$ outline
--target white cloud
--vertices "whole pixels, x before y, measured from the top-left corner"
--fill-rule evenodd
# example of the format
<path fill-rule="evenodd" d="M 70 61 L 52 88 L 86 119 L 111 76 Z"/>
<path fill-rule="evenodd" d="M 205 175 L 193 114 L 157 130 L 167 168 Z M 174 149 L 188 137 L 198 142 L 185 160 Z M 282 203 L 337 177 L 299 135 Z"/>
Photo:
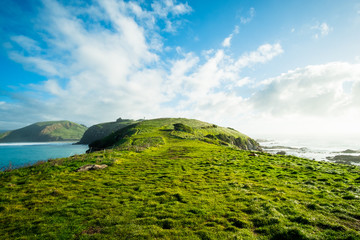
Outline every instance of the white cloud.
<path fill-rule="evenodd" d="M 231 40 L 233 36 L 233 34 L 231 34 L 226 38 L 225 38 L 222 44 L 223 47 L 230 47 L 231 43 Z"/>
<path fill-rule="evenodd" d="M 241 87 L 248 84 L 253 82 L 254 81 L 249 78 L 250 77 L 245 77 L 241 79 L 240 79 L 237 81 L 235 86 L 237 87 Z"/>
<path fill-rule="evenodd" d="M 272 44 L 266 44 L 259 46 L 259 48 L 255 51 L 242 55 L 236 62 L 233 66 L 240 69 L 251 65 L 257 63 L 264 63 L 283 53 L 283 49 L 279 43 L 271 45 Z"/>
<path fill-rule="evenodd" d="M 235 59 L 228 55 L 222 50 L 212 50 L 205 53 L 206 61 L 201 64 L 189 64 L 190 60 L 197 63 L 198 59 L 193 56 L 186 56 L 184 64 L 191 67 L 185 68 L 191 71 L 183 71 L 176 77 L 178 87 L 172 89 L 177 89 L 177 93 L 181 95 L 181 99 L 175 107 L 175 112 L 181 113 L 185 116 L 197 117 L 201 119 L 208 119 L 208 121 L 223 121 L 227 118 L 238 118 L 249 109 L 249 105 L 246 99 L 236 94 L 235 88 L 243 87 L 253 82 L 247 77 L 242 77 L 241 73 L 244 68 L 252 66 L 258 63 L 265 63 L 283 52 L 280 44 L 266 44 L 261 46 L 255 51 L 245 54 Z"/>
<path fill-rule="evenodd" d="M 79 12 L 83 14 L 96 13 L 96 17 L 89 22 L 84 18 L 77 17 L 71 8 L 66 8 L 55 1 L 46 1 L 40 21 L 48 23 L 41 28 L 47 35 L 42 45 L 35 40 L 22 36 L 14 37 L 13 41 L 31 51 L 27 55 L 22 54 L 22 49 L 12 49 L 9 57 L 48 78 L 48 80 L 28 87 L 28 92 L 12 96 L 14 103 L 1 104 L 1 116 L 16 123 L 16 116 L 27 116 L 27 123 L 43 120 L 69 119 L 90 125 L 96 123 L 113 120 L 120 116 L 134 119 L 170 116 L 195 117 L 209 121 L 223 121 L 226 117 L 237 118 L 249 110 L 248 100 L 238 95 L 234 89 L 243 87 L 252 82 L 249 78 L 241 74 L 243 69 L 259 63 L 266 63 L 283 52 L 280 44 L 265 44 L 252 51 L 239 56 L 228 55 L 223 49 L 209 49 L 200 56 L 186 51 L 180 47 L 168 48 L 159 34 L 163 29 L 150 25 L 160 19 L 165 22 L 172 19 L 165 16 L 188 13 L 191 9 L 185 4 L 178 4 L 174 1 L 158 1 L 153 4 L 154 12 L 142 9 L 139 3 L 105 0 Z M 162 58 L 154 51 L 173 51 L 175 56 L 168 59 Z M 239 30 L 236 26 L 232 34 L 237 34 Z M 46 50 L 37 46 L 47 46 Z"/>
<path fill-rule="evenodd" d="M 181 26 L 182 22 L 177 20 L 174 20 L 177 16 L 186 14 L 191 13 L 192 9 L 186 2 L 185 4 L 181 3 L 177 4 L 176 1 L 172 0 L 158 0 L 160 1 L 155 1 L 151 5 L 153 9 L 153 15 L 154 17 L 158 17 L 164 20 L 165 24 L 165 28 L 163 30 L 166 32 L 175 33 L 180 26 Z"/>
<path fill-rule="evenodd" d="M 18 44 L 25 50 L 29 52 L 37 52 L 41 50 L 41 49 L 38 45 L 38 43 L 34 40 L 28 37 L 21 35 L 17 36 L 10 37 L 12 41 L 17 43 Z"/>
<path fill-rule="evenodd" d="M 334 29 L 325 22 L 322 23 L 318 23 L 310 28 L 316 31 L 315 35 L 314 33 L 314 38 L 317 39 L 321 36 L 322 37 L 326 36 Z"/>
<path fill-rule="evenodd" d="M 187 3 L 183 4 L 184 3 L 177 4 L 176 1 L 170 0 L 159 0 L 161 1 L 156 1 L 153 3 L 151 5 L 154 11 L 154 13 L 163 18 L 167 18 L 169 14 L 175 15 L 179 15 L 186 14 L 192 11 L 192 9 Z"/>
<path fill-rule="evenodd" d="M 360 103 L 359 99 L 360 89 L 360 65 L 343 62 L 333 62 L 328 64 L 318 65 L 313 65 L 293 70 L 274 78 L 265 80 L 262 84 L 263 89 L 255 94 L 250 100 L 255 110 L 265 117 L 279 120 L 283 119 L 291 119 L 292 123 L 299 123 L 299 129 L 304 130 L 305 125 L 300 124 L 302 120 L 310 121 L 312 119 L 320 125 L 314 124 L 310 126 L 311 131 L 317 132 L 325 130 L 320 126 L 322 121 L 333 124 L 333 128 L 338 128 L 345 132 L 343 124 L 348 126 L 347 131 L 356 126 L 360 118 L 358 108 Z M 340 117 L 343 122 L 339 122 Z M 334 132 L 334 129 L 329 130 Z"/>
<path fill-rule="evenodd" d="M 66 94 L 65 90 L 60 87 L 57 81 L 53 79 L 48 79 L 50 80 L 45 81 L 43 85 L 43 90 L 50 93 L 51 94 L 57 96 L 62 96 L 66 95 Z"/>
<path fill-rule="evenodd" d="M 11 52 L 9 55 L 10 59 L 11 59 L 17 62 L 23 63 L 26 67 L 27 69 L 32 70 L 36 69 L 39 72 L 47 76 L 60 76 L 63 74 L 58 70 L 62 67 L 60 63 L 55 63 L 51 61 L 44 59 L 40 57 L 31 57 L 33 56 L 26 57 L 23 55 L 16 52 Z"/>
<path fill-rule="evenodd" d="M 244 16 L 240 17 L 240 21 L 242 24 L 246 24 L 250 22 L 251 22 L 255 15 L 255 10 L 252 6 L 252 8 L 250 8 L 248 12 L 248 16 L 244 17 L 242 17 Z"/>
<path fill-rule="evenodd" d="M 239 27 L 237 26 L 235 26 L 235 28 L 233 32 L 226 38 L 224 40 L 222 44 L 223 47 L 230 47 L 231 45 L 231 41 L 234 35 L 239 33 Z"/>
<path fill-rule="evenodd" d="M 103 14 L 102 21 L 108 21 L 114 28 L 110 30 L 99 25 L 93 26 L 85 23 L 71 13 L 71 9 L 66 9 L 55 1 L 47 1 L 44 17 L 47 23 L 45 30 L 52 37 L 47 39 L 49 48 L 42 54 L 22 55 L 20 51 L 10 51 L 10 57 L 15 60 L 51 79 L 45 82 L 35 89 L 37 97 L 32 94 L 22 98 L 29 98 L 24 101 L 24 108 L 37 110 L 31 115 L 35 115 L 39 108 L 44 112 L 48 113 L 48 118 L 69 119 L 76 119 L 92 123 L 104 120 L 114 119 L 123 113 L 135 118 L 144 115 L 151 115 L 155 106 L 159 105 L 164 94 L 161 90 L 162 71 L 155 71 L 146 67 L 150 64 L 157 64 L 158 56 L 151 52 L 144 28 L 127 15 L 121 3 L 109 0 L 100 2 L 101 8 L 97 9 Z M 40 98 L 43 94 L 53 96 L 46 99 L 45 103 L 40 102 L 38 108 L 31 108 L 29 104 Z M 22 37 L 16 37 L 15 41 L 25 43 L 32 43 L 29 39 Z M 42 89 L 42 93 L 37 89 Z"/>

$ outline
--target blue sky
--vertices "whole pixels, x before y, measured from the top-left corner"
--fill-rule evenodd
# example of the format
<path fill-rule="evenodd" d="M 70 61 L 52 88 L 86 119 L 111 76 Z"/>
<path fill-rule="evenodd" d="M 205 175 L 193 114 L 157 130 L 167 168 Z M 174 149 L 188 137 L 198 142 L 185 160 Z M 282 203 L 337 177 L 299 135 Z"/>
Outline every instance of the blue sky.
<path fill-rule="evenodd" d="M 177 0 L 129 1 L 112 0 L 92 1 L 19 0 L 0 2 L 0 38 L 1 42 L 0 129 L 14 129 L 39 121 L 67 119 L 88 125 L 124 118 L 188 117 L 233 127 L 252 136 L 283 133 L 292 134 L 327 134 L 332 133 L 359 134 L 360 115 L 360 1 L 351 0 L 285 1 L 274 0 L 252 1 L 202 1 L 198 0 L 184 1 Z"/>

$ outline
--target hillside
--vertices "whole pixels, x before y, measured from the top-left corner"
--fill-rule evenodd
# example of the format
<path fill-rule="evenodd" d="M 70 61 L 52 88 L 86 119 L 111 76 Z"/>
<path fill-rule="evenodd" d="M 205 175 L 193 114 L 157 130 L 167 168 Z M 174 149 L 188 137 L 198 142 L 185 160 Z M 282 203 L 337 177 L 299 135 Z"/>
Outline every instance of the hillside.
<path fill-rule="evenodd" d="M 81 144 L 89 144 L 95 141 L 105 137 L 118 130 L 132 124 L 139 122 L 139 120 L 135 121 L 137 120 L 123 119 L 119 118 L 114 122 L 110 122 L 97 124 L 92 126 L 87 129 L 82 137 L 78 143 Z"/>
<path fill-rule="evenodd" d="M 231 143 L 241 142 L 238 138 L 247 137 L 234 130 L 194 120 L 182 119 L 155 119 L 129 126 L 98 142 L 98 146 L 112 148 L 81 155 L 40 163 L 34 166 L 0 173 L 0 236 L 5 239 L 226 239 L 360 239 L 360 167 L 313 161 L 290 156 L 274 155 L 268 153 L 243 150 Z M 81 172 L 77 168 L 88 164 L 101 164 L 103 169 Z"/>
<path fill-rule="evenodd" d="M 80 139 L 88 127 L 79 124 L 68 121 L 49 121 L 47 122 L 41 122 L 35 123 L 26 127 L 4 133 L 0 133 L 0 142 L 4 143 L 19 142 L 39 142 L 62 141 L 76 141 Z"/>
<path fill-rule="evenodd" d="M 121 129 L 102 139 L 94 142 L 89 145 L 90 151 L 94 151 L 109 148 L 119 148 L 123 149 L 132 148 L 140 149 L 158 145 L 165 144 L 167 139 L 175 138 L 180 139 L 197 140 L 218 145 L 231 146 L 245 150 L 261 150 L 260 146 L 256 141 L 241 133 L 231 128 L 226 128 L 192 119 L 178 118 L 163 118 L 161 119 L 147 120 Z"/>

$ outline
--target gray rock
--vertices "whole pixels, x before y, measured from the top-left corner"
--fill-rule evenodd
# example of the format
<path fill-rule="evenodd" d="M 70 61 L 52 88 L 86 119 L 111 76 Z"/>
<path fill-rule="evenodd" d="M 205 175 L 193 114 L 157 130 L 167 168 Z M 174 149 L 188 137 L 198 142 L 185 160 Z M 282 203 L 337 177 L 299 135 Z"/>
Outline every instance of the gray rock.
<path fill-rule="evenodd" d="M 327 157 L 328 160 L 333 161 L 337 163 L 351 164 L 352 163 L 360 163 L 360 154 L 359 156 L 347 155 L 337 155 L 333 157 Z"/>
<path fill-rule="evenodd" d="M 348 149 L 346 150 L 338 153 L 346 153 L 350 154 L 355 153 L 360 153 L 360 151 Z"/>
<path fill-rule="evenodd" d="M 284 151 L 280 151 L 275 154 L 282 155 L 286 155 L 286 152 Z"/>
<path fill-rule="evenodd" d="M 109 166 L 105 164 L 100 165 L 94 164 L 87 164 L 89 165 L 85 165 L 77 169 L 76 172 L 82 172 L 92 170 L 104 169 L 105 168 Z"/>

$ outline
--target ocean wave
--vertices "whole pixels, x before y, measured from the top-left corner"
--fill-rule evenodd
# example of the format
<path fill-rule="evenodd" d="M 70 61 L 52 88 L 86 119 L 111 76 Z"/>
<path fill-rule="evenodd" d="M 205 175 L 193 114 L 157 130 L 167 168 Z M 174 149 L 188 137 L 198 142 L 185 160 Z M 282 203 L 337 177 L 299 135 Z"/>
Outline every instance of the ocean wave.
<path fill-rule="evenodd" d="M 359 141 L 350 142 L 349 139 L 325 139 L 320 139 L 289 138 L 287 139 L 281 139 L 262 141 L 261 146 L 265 152 L 273 154 L 277 154 L 283 151 L 287 155 L 291 155 L 299 157 L 304 158 L 320 161 L 335 162 L 330 160 L 336 156 L 340 154 L 345 155 L 350 157 L 359 157 L 360 150 L 359 149 Z M 347 161 L 347 162 L 359 166 L 360 162 L 352 161 Z"/>

